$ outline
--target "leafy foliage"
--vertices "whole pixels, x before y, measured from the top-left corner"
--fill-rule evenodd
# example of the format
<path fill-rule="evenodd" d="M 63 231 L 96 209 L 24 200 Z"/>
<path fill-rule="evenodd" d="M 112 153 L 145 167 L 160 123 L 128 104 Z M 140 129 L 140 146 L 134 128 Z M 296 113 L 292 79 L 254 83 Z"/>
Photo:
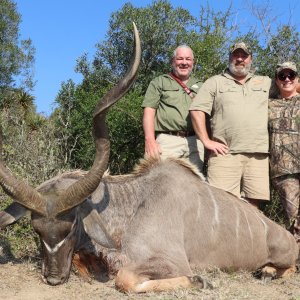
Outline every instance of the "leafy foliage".
<path fill-rule="evenodd" d="M 133 47 L 132 30 L 132 22 L 137 23 L 142 41 L 143 54 L 139 74 L 135 87 L 135 92 L 124 98 L 133 101 L 124 100 L 111 110 L 108 115 L 112 144 L 110 168 L 112 172 L 124 173 L 131 169 L 136 161 L 143 156 L 143 135 L 141 123 L 142 110 L 140 106 L 145 91 L 149 82 L 155 75 L 170 71 L 170 58 L 178 43 L 182 43 L 186 40 L 188 28 L 195 19 L 185 10 L 180 8 L 174 10 L 168 1 L 154 1 L 152 5 L 145 8 L 135 8 L 129 3 L 125 4 L 121 10 L 113 14 L 111 18 L 107 41 L 97 45 L 97 51 L 92 63 L 88 63 L 85 54 L 78 61 L 76 70 L 81 72 L 84 77 L 83 82 L 76 87 L 74 100 L 72 108 L 69 112 L 71 122 L 69 128 L 72 136 L 76 136 L 77 142 L 74 148 L 73 156 L 70 160 L 73 167 L 90 167 L 93 148 L 91 140 L 90 128 L 92 112 L 96 102 L 125 72 L 130 62 Z M 63 100 L 60 93 L 56 100 L 60 104 Z"/>
<path fill-rule="evenodd" d="M 109 112 L 107 118 L 107 122 L 110 129 L 111 150 L 110 167 L 111 173 L 117 174 L 130 172 L 132 168 L 142 156 L 144 148 L 142 124 L 142 115 L 141 104 L 143 99 L 138 90 L 133 90 L 132 92 L 128 93 L 122 101 L 117 103 Z"/>
<path fill-rule="evenodd" d="M 60 159 L 59 152 L 59 141 L 55 135 L 56 129 L 52 121 L 47 119 L 43 116 L 32 113 L 26 117 L 24 116 L 29 113 L 21 105 L 3 110 L 0 115 L 3 135 L 3 144 L 2 155 L 6 165 L 12 172 L 16 176 L 28 182 L 30 185 L 35 186 L 54 176 L 65 167 L 67 168 Z M 29 218 L 25 218 L 13 226 L 7 228 L 1 234 L 0 238 L 8 238 L 12 247 L 12 251 L 17 257 L 28 255 L 32 255 L 38 248 L 37 236 L 33 232 L 31 227 Z M 9 199 L 5 193 L 0 193 L 0 200 L 2 209 L 11 203 L 11 199 Z"/>
<path fill-rule="evenodd" d="M 274 76 L 274 72 L 277 64 L 287 61 L 292 61 L 299 65 L 300 63 L 300 39 L 299 32 L 296 31 L 295 27 L 285 26 L 287 25 L 282 25 L 277 28 L 277 34 L 272 36 L 268 42 L 265 48 L 261 48 L 258 52 L 257 59 L 258 64 L 258 69 L 261 74 L 270 76 L 272 79 Z"/>
<path fill-rule="evenodd" d="M 4 88 L 12 87 L 14 83 L 14 77 L 19 75 L 24 79 L 20 81 L 22 87 L 28 87 L 30 90 L 33 86 L 31 67 L 34 60 L 34 49 L 32 46 L 31 40 L 18 41 L 19 33 L 20 16 L 16 9 L 16 4 L 10 0 L 1 0 L 0 11 L 0 54 L 0 96 Z"/>
<path fill-rule="evenodd" d="M 137 24 L 142 41 L 142 59 L 138 78 L 134 88 L 135 97 L 129 105 L 130 94 L 109 113 L 108 123 L 111 129 L 112 151 L 110 167 L 112 172 L 123 173 L 128 171 L 138 159 L 143 156 L 143 134 L 141 124 L 134 121 L 137 115 L 141 121 L 142 111 L 139 107 L 146 89 L 150 81 L 156 76 L 170 71 L 170 59 L 175 48 L 180 44 L 189 44 L 194 51 L 196 61 L 194 74 L 204 81 L 209 77 L 221 72 L 226 68 L 228 60 L 228 48 L 234 42 L 243 40 L 250 44 L 254 52 L 254 66 L 263 75 L 271 76 L 279 57 L 286 58 L 288 53 L 293 54 L 290 58 L 297 62 L 299 58 L 299 41 L 298 32 L 289 26 L 278 26 L 278 33 L 267 40 L 267 44 L 263 45 L 263 35 L 252 27 L 246 32 L 241 32 L 239 27 L 233 20 L 234 13 L 230 4 L 225 11 L 215 11 L 209 5 L 199 6 L 200 12 L 198 18 L 193 17 L 190 12 L 182 8 L 173 8 L 168 0 L 159 0 L 145 7 L 134 7 L 131 3 L 127 3 L 118 11 L 112 14 L 109 22 L 110 26 L 108 31 L 106 40 L 96 45 L 97 52 L 90 63 L 85 54 L 78 60 L 76 70 L 82 74 L 84 78 L 81 84 L 73 86 L 72 107 L 67 110 L 70 122 L 64 129 L 73 140 L 66 149 L 72 148 L 72 154 L 68 157 L 73 167 L 90 167 L 93 150 L 93 146 L 90 128 L 92 112 L 96 102 L 125 72 L 130 60 L 133 45 L 132 32 L 132 21 Z M 62 96 L 67 86 L 63 86 L 57 100 L 61 114 L 65 114 Z M 136 115 L 129 119 L 133 110 Z M 291 51 L 285 51 L 292 44 Z M 116 111 L 124 113 L 116 115 Z M 131 142 L 134 137 L 136 144 Z"/>
<path fill-rule="evenodd" d="M 99 91 L 94 91 L 93 83 L 84 83 L 76 87 L 72 81 L 62 85 L 62 88 L 56 100 L 59 105 L 59 107 L 52 116 L 57 128 L 57 135 L 61 143 L 60 147 L 61 155 L 66 163 L 70 163 L 73 168 L 87 169 L 93 163 L 94 148 L 91 130 L 93 111 L 97 103 L 104 92 L 99 89 Z"/>
<path fill-rule="evenodd" d="M 103 61 L 103 63 L 109 65 L 115 78 L 119 78 L 125 71 L 129 64 L 133 46 L 132 33 L 132 22 L 136 22 L 141 38 L 143 54 L 139 73 L 138 84 L 142 86 L 142 94 L 149 84 L 149 79 L 151 79 L 159 74 L 170 71 L 170 59 L 175 48 L 182 43 L 186 43 L 189 38 L 189 29 L 195 20 L 187 10 L 180 8 L 173 9 L 169 1 L 163 0 L 161 1 L 155 1 L 150 5 L 144 8 L 135 8 L 129 3 L 125 4 L 122 9 L 112 14 L 109 22 L 108 39 L 102 43 L 97 45 L 97 51 L 95 57 L 98 61 Z"/>
<path fill-rule="evenodd" d="M 188 44 L 193 47 L 199 67 L 194 71 L 199 77 L 205 79 L 211 75 L 224 69 L 226 63 L 222 59 L 228 37 L 223 35 L 233 29 L 229 24 L 230 10 L 216 13 L 212 10 L 207 11 L 202 7 L 201 17 L 198 21 L 186 10 L 179 8 L 174 9 L 168 1 L 155 1 L 150 5 L 144 8 L 135 8 L 129 3 L 125 4 L 122 9 L 111 16 L 107 40 L 102 43 L 97 44 L 97 51 L 91 64 L 87 60 L 87 56 L 83 55 L 78 61 L 76 69 L 84 76 L 83 82 L 76 87 L 73 96 L 72 109 L 68 110 L 71 121 L 67 130 L 71 132 L 70 136 L 76 136 L 77 141 L 70 161 L 73 167 L 88 167 L 91 163 L 92 154 L 91 149 L 92 145 L 90 130 L 92 111 L 98 98 L 114 84 L 125 72 L 129 64 L 133 47 L 132 30 L 132 21 L 137 24 L 142 41 L 142 59 L 134 93 L 129 95 L 109 112 L 108 121 L 110 128 L 112 143 L 112 153 L 110 163 L 111 172 L 124 173 L 131 169 L 136 161 L 143 156 L 143 133 L 141 124 L 142 110 L 140 106 L 146 89 L 151 79 L 160 74 L 170 71 L 170 60 L 176 47 L 180 44 Z M 66 86 L 63 86 L 56 100 L 59 105 L 63 103 Z M 214 59 L 213 65 L 208 58 Z M 64 109 L 60 112 L 64 115 Z M 131 103 L 126 99 L 131 99 Z"/>
<path fill-rule="evenodd" d="M 69 156 L 69 161 L 74 168 L 88 169 L 93 162 L 94 156 L 94 147 L 91 129 L 93 111 L 96 104 L 106 91 L 99 91 L 93 94 L 85 90 L 86 86 L 82 85 L 77 87 L 72 97 L 71 95 L 67 107 L 71 108 L 66 115 L 66 110 L 56 111 L 56 117 L 57 125 L 61 128 L 59 141 L 66 141 L 65 149 L 61 149 L 65 156 Z M 142 116 L 141 104 L 142 97 L 137 89 L 127 94 L 122 101 L 116 104 L 108 113 L 107 118 L 107 122 L 110 129 L 111 150 L 110 169 L 112 173 L 121 173 L 128 172 L 141 155 L 143 148 L 143 138 L 141 122 Z M 60 102 L 63 99 L 62 94 L 59 95 Z M 70 148 L 75 151 L 70 153 Z M 64 90 L 66 94 L 67 85 Z M 63 136 L 68 137 L 66 140 Z M 64 123 L 66 127 L 62 127 Z"/>
<path fill-rule="evenodd" d="M 196 68 L 195 75 L 204 81 L 210 77 L 223 71 L 227 65 L 228 57 L 228 48 L 231 43 L 233 37 L 231 33 L 237 30 L 237 26 L 231 24 L 231 18 L 232 10 L 230 5 L 226 11 L 223 11 L 216 12 L 207 5 L 206 7 L 201 6 L 199 19 L 196 21 L 194 30 L 189 44 L 194 51 Z"/>

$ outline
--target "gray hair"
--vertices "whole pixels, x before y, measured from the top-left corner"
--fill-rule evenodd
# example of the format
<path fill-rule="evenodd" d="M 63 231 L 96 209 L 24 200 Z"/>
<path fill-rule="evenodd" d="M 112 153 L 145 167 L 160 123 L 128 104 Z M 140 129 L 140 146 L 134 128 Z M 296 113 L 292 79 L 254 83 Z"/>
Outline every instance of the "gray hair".
<path fill-rule="evenodd" d="M 176 56 L 177 50 L 181 48 L 183 48 L 190 49 L 192 53 L 192 57 L 194 60 L 194 55 L 193 51 L 188 45 L 184 44 L 180 45 L 174 50 L 173 55 L 171 59 L 173 60 Z"/>

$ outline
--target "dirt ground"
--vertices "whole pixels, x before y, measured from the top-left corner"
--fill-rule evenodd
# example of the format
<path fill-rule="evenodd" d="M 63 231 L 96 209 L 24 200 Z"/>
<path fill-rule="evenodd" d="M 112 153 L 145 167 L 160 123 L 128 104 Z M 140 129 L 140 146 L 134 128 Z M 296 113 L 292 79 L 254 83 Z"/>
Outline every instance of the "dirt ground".
<path fill-rule="evenodd" d="M 151 293 L 139 295 L 125 295 L 115 290 L 113 279 L 104 283 L 93 280 L 89 283 L 72 273 L 68 282 L 60 286 L 49 286 L 43 283 L 40 278 L 40 270 L 37 263 L 28 262 L 9 262 L 0 264 L 0 299 L 12 300 L 16 299 L 23 300 L 50 300 L 54 299 L 58 300 L 97 299 L 117 300 L 130 299 L 134 300 L 143 299 L 162 299 L 166 300 L 177 299 L 199 299 L 208 300 L 222 299 L 239 300 L 243 299 L 294 300 L 300 300 L 300 274 L 298 273 L 287 279 L 277 279 L 268 284 L 264 284 L 249 273 L 240 272 L 229 274 L 215 270 L 209 273 L 197 272 L 207 278 L 212 284 L 214 288 L 211 290 L 179 290 L 175 292 L 161 293 L 157 294 Z"/>

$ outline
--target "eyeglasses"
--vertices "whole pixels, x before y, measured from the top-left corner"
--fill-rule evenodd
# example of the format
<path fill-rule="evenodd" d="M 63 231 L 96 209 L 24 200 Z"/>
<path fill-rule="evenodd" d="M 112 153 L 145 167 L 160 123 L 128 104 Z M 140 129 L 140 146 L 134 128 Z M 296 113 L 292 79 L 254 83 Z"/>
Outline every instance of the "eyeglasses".
<path fill-rule="evenodd" d="M 291 73 L 279 73 L 277 76 L 277 78 L 281 81 L 285 81 L 287 77 L 290 81 L 291 81 L 295 79 L 296 78 L 298 74 L 294 72 L 289 72 Z"/>

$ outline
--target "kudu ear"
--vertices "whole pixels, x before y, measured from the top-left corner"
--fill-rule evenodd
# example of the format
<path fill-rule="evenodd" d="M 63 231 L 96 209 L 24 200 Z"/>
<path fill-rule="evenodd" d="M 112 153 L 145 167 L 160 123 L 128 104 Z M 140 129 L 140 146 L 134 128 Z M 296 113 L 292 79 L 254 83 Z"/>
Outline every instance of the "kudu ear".
<path fill-rule="evenodd" d="M 17 221 L 28 213 L 28 209 L 16 202 L 13 202 L 12 204 L 8 206 L 5 210 L 1 211 L 0 212 L 0 229 L 2 229 L 11 224 Z"/>
<path fill-rule="evenodd" d="M 106 248 L 116 248 L 116 246 L 112 239 L 107 232 L 100 216 L 96 209 L 93 208 L 93 205 L 89 199 L 88 199 L 83 203 L 81 204 L 80 209 L 81 218 L 82 218 L 85 231 L 89 237 L 93 240 L 98 244 Z"/>

